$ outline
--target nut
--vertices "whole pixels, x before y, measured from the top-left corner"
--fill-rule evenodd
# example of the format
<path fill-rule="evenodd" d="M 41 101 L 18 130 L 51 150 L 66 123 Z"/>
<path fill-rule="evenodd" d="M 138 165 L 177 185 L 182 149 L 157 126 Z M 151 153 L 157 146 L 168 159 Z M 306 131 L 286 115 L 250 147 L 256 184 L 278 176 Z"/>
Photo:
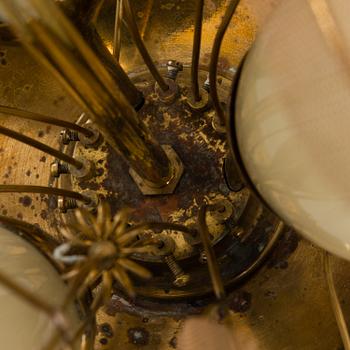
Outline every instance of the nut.
<path fill-rule="evenodd" d="M 129 173 L 142 193 L 142 194 L 147 195 L 152 195 L 169 194 L 173 193 L 181 178 L 184 170 L 184 167 L 180 159 L 174 150 L 170 145 L 161 145 L 169 159 L 172 166 L 174 175 L 167 185 L 163 187 L 151 187 L 150 184 L 145 181 L 131 168 L 129 169 Z"/>
<path fill-rule="evenodd" d="M 84 158 L 80 157 L 76 157 L 77 160 L 83 163 L 83 165 L 81 169 L 74 167 L 76 166 L 69 165 L 69 171 L 71 175 L 77 178 L 86 180 L 91 178 L 96 175 L 95 174 L 95 166 L 93 162 Z"/>
<path fill-rule="evenodd" d="M 155 91 L 158 95 L 161 102 L 168 104 L 169 104 L 173 103 L 176 98 L 177 97 L 179 92 L 179 88 L 175 81 L 174 80 L 169 78 L 165 78 L 166 83 L 167 83 L 169 88 L 165 91 L 162 90 L 158 84 L 157 82 L 155 85 Z"/>

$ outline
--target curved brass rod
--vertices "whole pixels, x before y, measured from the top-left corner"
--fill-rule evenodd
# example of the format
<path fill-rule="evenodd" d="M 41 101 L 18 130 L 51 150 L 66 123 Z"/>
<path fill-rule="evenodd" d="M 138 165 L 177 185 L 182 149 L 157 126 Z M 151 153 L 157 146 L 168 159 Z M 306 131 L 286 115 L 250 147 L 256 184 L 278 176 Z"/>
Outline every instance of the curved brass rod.
<path fill-rule="evenodd" d="M 206 223 L 206 214 L 208 206 L 204 205 L 199 209 L 198 219 L 198 223 L 199 231 L 204 249 L 207 259 L 208 267 L 213 286 L 214 291 L 217 299 L 221 301 L 225 298 L 226 294 L 223 282 L 221 276 L 220 271 L 214 251 L 210 242 L 209 233 L 208 227 Z"/>
<path fill-rule="evenodd" d="M 34 139 L 2 126 L 0 126 L 0 134 L 10 137 L 18 141 L 40 150 L 57 158 L 67 163 L 72 165 L 78 169 L 80 169 L 83 167 L 83 163 L 77 160 L 72 157 L 65 154 L 40 142 L 39 142 Z"/>
<path fill-rule="evenodd" d="M 196 7 L 195 23 L 194 30 L 193 47 L 192 56 L 191 73 L 192 91 L 193 97 L 196 102 L 200 101 L 201 99 L 199 84 L 199 66 L 200 54 L 202 34 L 203 15 L 204 5 L 204 0 L 197 0 Z"/>
<path fill-rule="evenodd" d="M 335 287 L 333 275 L 330 264 L 330 257 L 328 253 L 324 252 L 323 260 L 324 270 L 330 297 L 332 307 L 339 331 L 345 350 L 350 350 L 350 339 L 348 330 L 344 316 Z"/>
<path fill-rule="evenodd" d="M 284 228 L 284 224 L 282 221 L 278 221 L 274 227 L 274 231 L 271 236 L 267 244 L 264 249 L 258 257 L 252 264 L 239 274 L 232 279 L 228 281 L 228 284 L 232 286 L 241 282 L 257 270 L 266 259 L 279 239 Z M 149 293 L 147 289 L 138 286 L 137 293 L 141 295 L 161 298 L 165 300 L 169 299 L 168 294 L 164 295 L 163 291 L 156 291 L 152 290 L 152 293 Z M 212 292 L 210 289 L 206 288 L 208 286 L 204 286 L 196 289 L 196 293 L 199 295 L 206 295 Z M 183 291 L 175 295 L 173 293 L 170 298 L 183 298 L 184 296 L 188 296 L 192 295 Z"/>
<path fill-rule="evenodd" d="M 24 185 L 0 185 L 0 193 L 9 193 L 13 192 L 22 193 L 37 193 L 67 197 L 69 197 L 81 201 L 86 204 L 90 204 L 92 202 L 91 198 L 80 193 L 68 190 L 51 187 L 40 186 Z"/>
<path fill-rule="evenodd" d="M 116 0 L 115 19 L 114 29 L 113 44 L 113 54 L 116 60 L 119 62 L 120 58 L 121 48 L 121 32 L 122 20 L 123 4 L 123 0 Z"/>
<path fill-rule="evenodd" d="M 83 134 L 87 137 L 94 136 L 92 131 L 81 126 L 77 124 L 47 116 L 41 115 L 41 114 L 20 109 L 17 108 L 0 105 L 0 114 L 3 114 L 15 116 L 24 119 L 32 120 L 53 125 L 58 126 L 79 132 Z"/>
<path fill-rule="evenodd" d="M 161 75 L 154 63 L 143 41 L 139 32 L 133 11 L 129 0 L 123 0 L 124 5 L 125 19 L 129 30 L 138 49 L 144 61 L 151 73 L 154 78 L 157 82 L 159 86 L 163 91 L 167 91 L 169 88 L 169 86 Z"/>
<path fill-rule="evenodd" d="M 218 117 L 222 125 L 225 126 L 226 124 L 226 120 L 225 113 L 220 103 L 217 88 L 217 70 L 220 50 L 223 39 L 227 29 L 234 14 L 238 5 L 240 0 L 231 0 L 227 8 L 224 16 L 217 32 L 216 35 L 213 46 L 212 51 L 209 68 L 210 93 L 212 101 Z"/>

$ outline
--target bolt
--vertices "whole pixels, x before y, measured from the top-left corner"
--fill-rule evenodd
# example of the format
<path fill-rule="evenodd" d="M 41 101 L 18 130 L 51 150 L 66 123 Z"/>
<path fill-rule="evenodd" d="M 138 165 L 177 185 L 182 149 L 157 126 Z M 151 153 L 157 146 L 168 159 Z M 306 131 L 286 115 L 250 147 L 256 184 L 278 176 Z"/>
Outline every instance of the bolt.
<path fill-rule="evenodd" d="M 68 164 L 62 162 L 58 160 L 57 160 L 52 163 L 51 162 L 50 171 L 52 177 L 59 178 L 61 174 L 68 174 L 69 172 L 69 168 Z"/>
<path fill-rule="evenodd" d="M 183 71 L 183 64 L 177 61 L 173 60 L 169 60 L 167 63 L 167 68 L 168 72 L 167 73 L 167 77 L 173 80 L 176 80 L 177 76 L 180 71 Z"/>
<path fill-rule="evenodd" d="M 58 207 L 61 213 L 67 213 L 68 210 L 72 209 L 76 209 L 78 206 L 77 201 L 74 199 L 62 197 L 59 197 L 58 200 Z"/>
<path fill-rule="evenodd" d="M 210 84 L 209 75 L 207 75 L 207 79 L 205 81 L 203 85 L 203 87 L 209 94 L 210 88 Z"/>
<path fill-rule="evenodd" d="M 77 131 L 74 131 L 67 129 L 60 131 L 60 137 L 62 144 L 67 145 L 72 141 L 79 141 L 79 136 Z"/>
<path fill-rule="evenodd" d="M 169 255 L 165 257 L 164 256 L 164 260 L 173 274 L 175 278 L 173 282 L 174 285 L 178 287 L 183 287 L 187 285 L 190 280 L 190 275 L 185 273 L 176 261 L 173 255 Z"/>

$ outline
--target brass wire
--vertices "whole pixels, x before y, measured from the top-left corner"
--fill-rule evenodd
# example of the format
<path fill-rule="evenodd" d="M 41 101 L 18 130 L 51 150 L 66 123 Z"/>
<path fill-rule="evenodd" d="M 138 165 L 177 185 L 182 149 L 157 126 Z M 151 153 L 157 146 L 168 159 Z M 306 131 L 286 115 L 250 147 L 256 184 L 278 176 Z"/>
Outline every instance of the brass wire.
<path fill-rule="evenodd" d="M 24 193 L 38 193 L 68 197 L 84 202 L 85 204 L 89 204 L 92 202 L 91 198 L 80 193 L 68 190 L 52 187 L 39 186 L 27 185 L 0 185 L 0 193 L 9 193 L 13 192 Z"/>
<path fill-rule="evenodd" d="M 154 78 L 157 82 L 159 86 L 163 91 L 167 91 L 169 88 L 169 86 L 161 75 L 153 61 L 142 39 L 136 23 L 134 14 L 129 0 L 123 0 L 125 13 L 125 18 L 128 28 L 139 51 L 142 57 L 150 72 Z"/>
<path fill-rule="evenodd" d="M 72 165 L 78 169 L 80 169 L 83 167 L 83 163 L 68 155 L 64 153 L 46 145 L 34 139 L 12 130 L 4 127 L 0 125 L 0 134 L 2 134 L 39 150 L 67 163 Z"/>
<path fill-rule="evenodd" d="M 192 91 L 193 97 L 196 102 L 200 101 L 201 99 L 199 84 L 199 65 L 201 44 L 202 34 L 203 15 L 204 5 L 204 0 L 196 0 L 196 9 L 195 18 L 194 33 L 192 54 L 191 75 Z"/>
<path fill-rule="evenodd" d="M 221 105 L 217 89 L 217 79 L 218 63 L 220 51 L 224 36 L 227 30 L 231 20 L 235 12 L 240 0 L 231 0 L 227 8 L 224 16 L 216 34 L 212 50 L 209 67 L 210 94 L 212 101 L 218 117 L 222 125 L 225 126 L 227 122 L 226 121 L 225 113 Z"/>
<path fill-rule="evenodd" d="M 47 116 L 42 115 L 38 113 L 28 111 L 12 107 L 9 107 L 0 105 L 0 114 L 10 115 L 24 119 L 36 121 L 53 125 L 58 126 L 79 132 L 83 134 L 88 137 L 94 136 L 92 131 L 77 124 Z"/>
<path fill-rule="evenodd" d="M 81 36 L 53 2 L 41 0 L 29 1 L 28 6 L 32 6 L 34 11 L 38 12 L 39 20 L 35 15 L 27 19 L 18 9 L 19 3 L 7 0 L 0 2 L 0 7 L 20 35 L 22 42 L 36 58 L 52 71 L 84 107 L 89 110 L 92 119 L 100 130 L 106 140 L 116 151 L 121 153 L 125 159 L 140 177 L 156 188 L 166 186 L 173 176 L 169 159 L 162 148 L 153 137 L 145 126 L 138 118 L 134 109 L 120 90 L 111 76 L 100 61 Z"/>
<path fill-rule="evenodd" d="M 225 298 L 226 294 L 223 282 L 221 276 L 219 266 L 209 238 L 210 236 L 207 224 L 206 223 L 206 214 L 208 206 L 204 204 L 200 209 L 198 215 L 198 225 L 201 239 L 207 259 L 207 262 L 211 280 L 212 282 L 214 291 L 217 299 L 221 301 Z"/>
<path fill-rule="evenodd" d="M 350 350 L 350 338 L 349 333 L 344 316 L 335 287 L 333 274 L 330 263 L 330 255 L 324 250 L 323 259 L 323 263 L 324 271 L 328 288 L 329 289 L 329 293 L 331 304 L 341 338 L 344 346 L 344 350 Z"/>

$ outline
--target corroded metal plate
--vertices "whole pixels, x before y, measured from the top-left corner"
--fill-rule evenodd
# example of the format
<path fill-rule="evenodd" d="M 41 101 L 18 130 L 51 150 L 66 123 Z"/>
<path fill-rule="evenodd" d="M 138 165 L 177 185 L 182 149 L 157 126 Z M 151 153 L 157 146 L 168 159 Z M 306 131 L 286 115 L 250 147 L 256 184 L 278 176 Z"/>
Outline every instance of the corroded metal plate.
<path fill-rule="evenodd" d="M 276 350 L 284 349 L 293 350 L 341 350 L 341 343 L 330 305 L 326 285 L 321 266 L 322 250 L 288 232 L 281 240 L 274 254 L 260 271 L 234 291 L 230 297 L 235 315 L 235 321 L 232 331 L 240 337 L 243 349 Z M 81 110 L 47 71 L 37 65 L 21 47 L 2 45 L 0 49 L 6 56 L 5 64 L 0 66 L 0 103 L 35 111 L 73 121 L 79 117 Z M 141 348 L 147 350 L 176 348 L 178 334 L 183 322 L 183 315 L 165 313 L 156 315 L 150 311 L 141 310 L 114 295 L 109 306 L 100 312 L 99 317 L 97 349 L 107 349 L 112 336 L 117 337 L 119 349 L 134 349 Z M 150 1 L 137 1 L 140 11 L 140 23 L 143 27 L 146 42 L 159 59 L 167 49 L 167 57 L 182 59 L 185 51 L 189 62 L 189 50 L 192 36 L 191 23 L 193 7 L 189 6 L 190 1 Z M 1 183 L 13 183 L 45 185 L 49 184 L 49 164 L 53 159 L 8 138 L 0 137 Z M 267 12 L 277 1 L 264 0 L 257 1 L 250 0 L 245 2 L 228 33 L 222 54 L 221 67 L 234 68 L 254 37 L 255 21 L 262 22 L 261 18 L 256 19 L 256 15 Z M 0 196 L 0 207 L 3 214 L 19 218 L 40 226 L 51 234 L 56 236 L 56 231 L 48 218 L 54 212 L 49 197 L 14 194 Z M 1 117 L 1 124 L 37 138 L 41 141 L 58 148 L 58 128 L 45 126 L 38 123 L 23 122 L 13 117 Z M 334 257 L 333 262 L 336 284 L 347 320 L 350 321 L 350 305 L 347 301 L 350 294 L 349 264 Z M 203 56 L 203 63 L 207 62 L 210 43 L 223 10 L 223 1 L 208 1 Z M 139 66 L 139 61 L 134 51 L 126 41 L 122 56 L 124 67 Z M 106 43 L 110 45 L 112 16 L 109 9 L 109 21 L 101 19 Z M 195 303 L 185 301 L 180 308 L 197 311 Z M 173 21 L 174 13 L 188 19 L 180 26 L 181 20 Z M 238 48 L 233 44 L 236 39 L 239 43 Z M 176 7 L 181 6 L 181 13 Z"/>
<path fill-rule="evenodd" d="M 89 149 L 79 142 L 64 148 L 68 154 L 96 163 L 96 176 L 83 181 L 69 174 L 61 176 L 59 184 L 62 188 L 78 191 L 92 191 L 110 204 L 113 213 L 122 208 L 131 208 L 130 225 L 142 222 L 166 222 L 182 224 L 195 230 L 197 226 L 198 209 L 205 203 L 220 206 L 227 202 L 228 217 L 223 220 L 216 220 L 215 213 L 208 211 L 207 219 L 211 242 L 215 249 L 223 278 L 227 287 L 237 282 L 237 278 L 262 255 L 275 229 L 276 218 L 265 210 L 252 199 L 248 202 L 249 192 L 246 188 L 238 192 L 231 192 L 227 185 L 223 174 L 223 162 L 228 153 L 225 135 L 214 130 L 212 126 L 215 113 L 211 106 L 204 112 L 195 111 L 188 105 L 190 80 L 189 69 L 185 67 L 184 71 L 179 73 L 177 80 L 179 92 L 174 102 L 169 104 L 161 101 L 155 89 L 154 82 L 147 70 L 133 75 L 133 81 L 144 94 L 146 102 L 138 115 L 161 145 L 171 145 L 183 163 L 184 173 L 173 194 L 168 195 L 144 196 L 126 169 L 129 169 L 122 158 L 105 143 Z M 201 259 L 202 248 L 199 237 L 177 231 L 166 230 L 160 234 L 172 238 L 175 243 L 174 257 L 182 266 L 186 273 L 190 275 L 190 282 L 184 287 L 174 287 L 172 275 L 161 256 L 143 255 L 134 257 L 147 263 L 154 274 L 154 278 L 149 282 L 140 281 L 137 294 L 151 298 L 166 299 L 170 302 L 179 298 L 201 298 L 212 291 L 206 262 Z M 219 91 L 224 101 L 228 99 L 231 83 L 230 79 L 219 77 Z M 67 213 L 56 218 L 56 222 L 63 220 L 68 223 L 74 219 L 74 215 Z M 159 306 L 144 303 L 140 296 L 136 303 L 145 307 L 157 308 Z M 208 72 L 203 70 L 200 75 L 201 81 L 205 81 Z M 150 231 L 148 237 L 156 237 L 161 233 Z"/>

